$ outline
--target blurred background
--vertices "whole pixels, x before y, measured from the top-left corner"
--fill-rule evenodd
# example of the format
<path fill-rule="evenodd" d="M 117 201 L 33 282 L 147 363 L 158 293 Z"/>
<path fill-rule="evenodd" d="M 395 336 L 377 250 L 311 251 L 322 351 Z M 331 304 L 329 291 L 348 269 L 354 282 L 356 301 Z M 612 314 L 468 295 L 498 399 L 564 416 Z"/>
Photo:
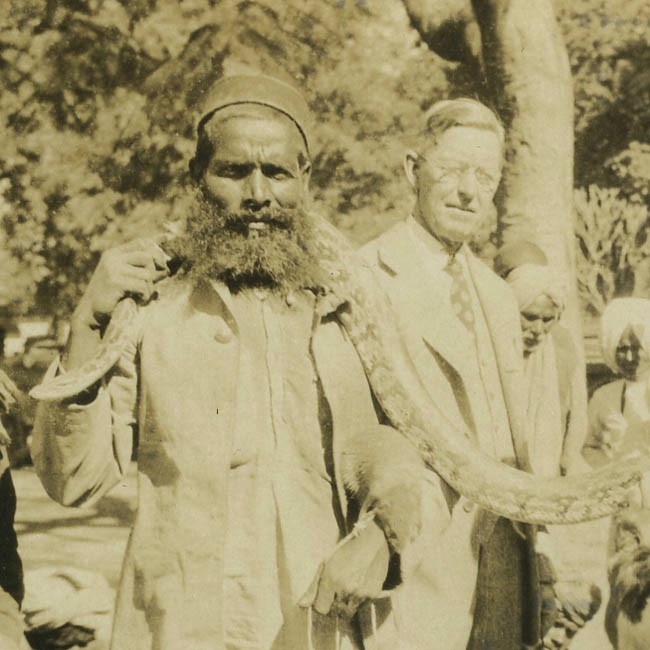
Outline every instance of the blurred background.
<path fill-rule="evenodd" d="M 0 117 L 3 127 L 0 173 L 0 362 L 24 389 L 36 382 L 65 339 L 66 321 L 103 249 L 131 238 L 159 232 L 165 224 L 183 219 L 190 198 L 187 162 L 192 153 L 196 103 L 210 83 L 222 75 L 257 68 L 273 73 L 284 68 L 303 88 L 316 117 L 313 187 L 318 209 L 361 244 L 406 214 L 413 200 L 400 168 L 403 154 L 415 132 L 421 112 L 443 97 L 478 93 L 484 80 L 466 65 L 450 63 L 434 54 L 420 39 L 401 0 L 317 1 L 225 0 L 4 0 L 0 9 Z M 556 0 L 557 15 L 569 54 L 574 81 L 576 145 L 575 174 L 576 249 L 580 298 L 592 388 L 605 377 L 595 336 L 598 314 L 614 295 L 646 294 L 650 289 L 650 251 L 648 209 L 650 202 L 650 5 L 644 0 Z M 27 422 L 10 425 L 21 430 L 12 454 L 17 464 L 26 458 L 20 442 L 31 425 Z M 494 224 L 487 223 L 478 247 L 488 248 Z"/>

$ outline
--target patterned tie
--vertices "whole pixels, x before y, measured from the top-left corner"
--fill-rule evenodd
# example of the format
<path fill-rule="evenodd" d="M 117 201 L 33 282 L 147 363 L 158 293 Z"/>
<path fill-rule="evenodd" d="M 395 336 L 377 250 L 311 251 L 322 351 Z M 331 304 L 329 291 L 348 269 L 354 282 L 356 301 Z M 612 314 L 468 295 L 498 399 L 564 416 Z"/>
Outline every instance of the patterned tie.
<path fill-rule="evenodd" d="M 463 271 L 461 263 L 455 254 L 450 256 L 448 263 L 445 269 L 450 276 L 452 280 L 450 295 L 450 299 L 452 307 L 456 316 L 465 327 L 470 335 L 475 339 L 475 321 L 471 303 L 469 287 Z"/>

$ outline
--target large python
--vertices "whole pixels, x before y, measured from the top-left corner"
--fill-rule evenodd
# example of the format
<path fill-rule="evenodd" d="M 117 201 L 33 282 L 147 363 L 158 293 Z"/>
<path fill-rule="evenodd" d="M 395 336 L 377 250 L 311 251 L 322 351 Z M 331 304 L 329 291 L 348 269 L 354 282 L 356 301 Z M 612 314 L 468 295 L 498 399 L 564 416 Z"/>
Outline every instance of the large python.
<path fill-rule="evenodd" d="M 428 395 L 405 349 L 387 299 L 377 287 L 369 270 L 364 268 L 345 237 L 324 219 L 314 215 L 314 228 L 311 254 L 319 260 L 326 296 L 337 308 L 337 316 L 355 346 L 375 395 L 388 419 L 419 451 L 425 463 L 459 493 L 484 508 L 509 519 L 535 524 L 564 524 L 585 521 L 609 515 L 627 505 L 629 490 L 650 467 L 649 459 L 640 453 L 586 474 L 563 478 L 542 478 L 508 466 L 481 452 L 462 429 L 437 408 Z M 34 388 L 30 394 L 37 400 L 62 400 L 74 397 L 102 378 L 119 360 L 134 323 L 138 307 L 132 299 L 126 297 L 115 308 L 96 356 L 83 366 L 54 378 Z"/>

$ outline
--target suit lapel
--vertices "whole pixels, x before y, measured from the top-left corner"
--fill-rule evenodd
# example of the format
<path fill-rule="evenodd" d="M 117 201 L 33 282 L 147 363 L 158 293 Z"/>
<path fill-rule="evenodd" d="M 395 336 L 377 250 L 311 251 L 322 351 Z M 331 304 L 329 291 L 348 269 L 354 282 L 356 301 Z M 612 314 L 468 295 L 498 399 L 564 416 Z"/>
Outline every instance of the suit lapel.
<path fill-rule="evenodd" d="M 505 404 L 508 415 L 513 445 L 521 468 L 528 468 L 529 463 L 526 440 L 525 404 L 523 362 L 521 352 L 515 342 L 517 332 L 513 332 L 512 312 L 504 307 L 502 297 L 507 288 L 500 286 L 500 281 L 475 258 L 469 251 L 467 255 L 469 273 L 476 290 L 476 294 L 484 316 L 493 347 Z"/>
<path fill-rule="evenodd" d="M 412 356 L 419 357 L 425 349 L 420 343 L 424 341 L 462 376 L 467 369 L 467 350 L 458 334 L 459 323 L 446 306 L 449 299 L 442 284 L 436 281 L 436 274 L 428 271 L 408 229 L 408 225 L 404 222 L 396 226 L 389 246 L 381 246 L 378 251 L 380 263 L 389 269 L 398 280 L 400 285 L 410 287 L 408 292 L 393 292 L 393 302 L 397 297 L 399 312 L 406 315 L 405 324 L 410 333 L 409 339 Z M 428 363 L 416 363 L 418 368 L 426 367 Z"/>

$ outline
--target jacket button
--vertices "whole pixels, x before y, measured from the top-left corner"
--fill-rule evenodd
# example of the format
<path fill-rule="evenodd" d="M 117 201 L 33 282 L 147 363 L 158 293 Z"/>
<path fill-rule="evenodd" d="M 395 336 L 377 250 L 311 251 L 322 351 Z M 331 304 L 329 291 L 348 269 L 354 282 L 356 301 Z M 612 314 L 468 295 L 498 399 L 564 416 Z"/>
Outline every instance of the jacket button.
<path fill-rule="evenodd" d="M 223 319 L 218 319 L 216 330 L 214 336 L 215 341 L 219 343 L 227 343 L 231 340 L 233 335 L 230 329 Z"/>
<path fill-rule="evenodd" d="M 465 501 L 464 505 L 463 503 L 463 508 L 464 512 L 469 513 L 473 511 L 474 505 L 473 503 L 469 501 Z"/>

